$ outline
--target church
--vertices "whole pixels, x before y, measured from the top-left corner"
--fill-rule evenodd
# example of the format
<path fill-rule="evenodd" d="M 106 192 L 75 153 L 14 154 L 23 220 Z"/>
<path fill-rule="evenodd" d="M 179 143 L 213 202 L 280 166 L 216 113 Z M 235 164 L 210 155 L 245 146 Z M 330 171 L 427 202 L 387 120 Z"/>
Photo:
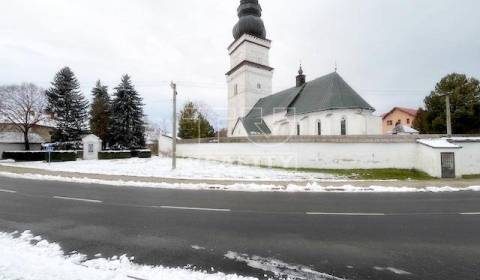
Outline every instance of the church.
<path fill-rule="evenodd" d="M 294 135 L 382 135 L 382 117 L 374 115 L 375 109 L 370 105 L 351 87 L 344 80 L 336 71 L 308 82 L 301 66 L 297 76 L 292 78 L 292 87 L 277 93 L 272 93 L 272 81 L 274 68 L 269 65 L 269 53 L 272 43 L 266 36 L 266 28 L 261 17 L 262 9 L 257 0 L 242 0 L 238 9 L 239 20 L 233 30 L 234 41 L 228 48 L 231 63 L 230 70 L 226 73 L 228 85 L 228 137 L 243 137 L 259 135 L 285 136 Z"/>

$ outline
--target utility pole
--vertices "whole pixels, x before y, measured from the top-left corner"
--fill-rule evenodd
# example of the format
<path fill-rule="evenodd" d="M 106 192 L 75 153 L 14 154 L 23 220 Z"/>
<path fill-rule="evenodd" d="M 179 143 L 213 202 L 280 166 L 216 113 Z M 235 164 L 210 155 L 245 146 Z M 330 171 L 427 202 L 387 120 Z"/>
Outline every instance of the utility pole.
<path fill-rule="evenodd" d="M 451 113 L 450 97 L 450 93 L 449 93 L 445 95 L 446 99 L 446 112 L 447 130 L 447 136 L 450 137 L 452 136 L 452 130 Z"/>
<path fill-rule="evenodd" d="M 446 120 L 447 132 L 447 136 L 450 137 L 452 136 L 452 129 L 451 112 L 450 95 L 453 93 L 451 92 L 447 92 L 439 95 L 446 98 Z"/>
<path fill-rule="evenodd" d="M 172 117 L 173 121 L 172 132 L 172 170 L 176 170 L 176 150 L 177 130 L 177 126 L 176 105 L 177 91 L 176 84 L 172 81 L 170 85 L 173 91 L 173 113 Z"/>

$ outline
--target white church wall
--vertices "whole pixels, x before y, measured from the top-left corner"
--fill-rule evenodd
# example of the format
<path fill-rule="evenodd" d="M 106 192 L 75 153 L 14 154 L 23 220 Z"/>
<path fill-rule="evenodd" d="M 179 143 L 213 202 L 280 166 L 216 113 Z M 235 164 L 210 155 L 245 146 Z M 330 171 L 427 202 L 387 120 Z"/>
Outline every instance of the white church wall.
<path fill-rule="evenodd" d="M 307 114 L 305 115 L 285 116 L 285 111 L 264 117 L 264 119 L 274 135 L 297 135 L 297 124 L 300 124 L 300 135 L 318 135 L 318 123 L 321 122 L 321 135 L 341 135 L 341 122 L 344 117 L 346 122 L 347 135 L 381 135 L 382 131 L 382 124 L 381 117 L 374 116 L 370 111 L 360 110 L 332 110 Z"/>

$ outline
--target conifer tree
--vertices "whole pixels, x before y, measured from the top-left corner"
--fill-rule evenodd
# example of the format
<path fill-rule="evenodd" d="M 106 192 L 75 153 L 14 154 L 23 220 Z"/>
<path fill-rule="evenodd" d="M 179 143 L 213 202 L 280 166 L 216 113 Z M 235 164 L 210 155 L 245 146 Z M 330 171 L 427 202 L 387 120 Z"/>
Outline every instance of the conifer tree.
<path fill-rule="evenodd" d="M 118 148 L 137 149 L 145 147 L 145 126 L 142 99 L 134 87 L 129 76 L 128 75 L 124 75 L 120 84 L 115 89 L 114 97 L 111 108 L 112 112 L 112 117 L 110 129 L 112 137 L 111 141 L 114 146 Z"/>
<path fill-rule="evenodd" d="M 52 135 L 52 141 L 64 142 L 73 141 L 79 141 L 83 132 L 86 130 L 86 122 L 88 115 L 87 110 L 88 106 L 88 102 L 80 91 L 80 86 L 78 81 L 71 69 L 69 67 L 65 67 L 58 72 L 55 77 L 51 88 L 46 92 L 48 101 L 47 110 L 54 114 L 57 125 Z"/>
<path fill-rule="evenodd" d="M 184 106 L 180 113 L 179 120 L 179 130 L 178 137 L 185 139 L 208 138 L 215 137 L 215 131 L 213 127 L 208 120 L 200 110 L 198 105 L 192 102 L 187 102 Z"/>
<path fill-rule="evenodd" d="M 91 132 L 97 136 L 102 140 L 102 145 L 105 149 L 109 140 L 109 129 L 111 118 L 111 103 L 110 98 L 108 92 L 108 87 L 101 84 L 98 80 L 96 84 L 92 91 L 93 97 L 93 101 L 90 110 L 90 126 Z"/>

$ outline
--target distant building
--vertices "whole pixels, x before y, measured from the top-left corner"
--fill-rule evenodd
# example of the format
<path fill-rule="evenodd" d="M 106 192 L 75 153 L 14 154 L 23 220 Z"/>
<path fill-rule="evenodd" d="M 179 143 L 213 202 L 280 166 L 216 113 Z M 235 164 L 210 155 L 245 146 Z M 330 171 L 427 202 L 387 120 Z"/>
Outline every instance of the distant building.
<path fill-rule="evenodd" d="M 272 85 L 273 69 L 269 63 L 269 51 L 271 47 L 271 41 L 267 39 L 265 26 L 261 18 L 262 10 L 257 0 L 242 0 L 238 12 L 239 20 L 233 31 L 234 42 L 228 48 L 231 60 L 230 69 L 227 74 L 228 88 L 228 136 L 243 137 L 255 135 L 381 135 L 381 117 L 373 115 L 375 109 L 368 103 L 351 87 L 344 80 L 336 71 L 327 75 L 308 81 L 301 67 L 295 80 L 292 76 L 292 87 L 277 93 L 272 93 Z"/>
<path fill-rule="evenodd" d="M 30 133 L 33 133 L 38 135 L 47 142 L 51 142 L 51 135 L 56 127 L 56 123 L 50 114 L 45 114 L 44 118 L 30 129 Z M 0 132 L 21 132 L 16 125 L 12 123 L 4 116 L 0 116 Z"/>
<path fill-rule="evenodd" d="M 4 151 L 21 151 L 25 150 L 24 137 L 23 133 L 17 132 L 0 132 L 0 159 L 2 156 Z M 41 149 L 41 144 L 46 142 L 44 138 L 36 133 L 30 133 L 29 135 L 30 149 L 33 151 Z"/>
<path fill-rule="evenodd" d="M 392 134 L 395 128 L 400 125 L 402 126 L 411 128 L 415 119 L 418 110 L 400 107 L 395 107 L 390 111 L 382 116 L 383 120 L 383 134 Z"/>

